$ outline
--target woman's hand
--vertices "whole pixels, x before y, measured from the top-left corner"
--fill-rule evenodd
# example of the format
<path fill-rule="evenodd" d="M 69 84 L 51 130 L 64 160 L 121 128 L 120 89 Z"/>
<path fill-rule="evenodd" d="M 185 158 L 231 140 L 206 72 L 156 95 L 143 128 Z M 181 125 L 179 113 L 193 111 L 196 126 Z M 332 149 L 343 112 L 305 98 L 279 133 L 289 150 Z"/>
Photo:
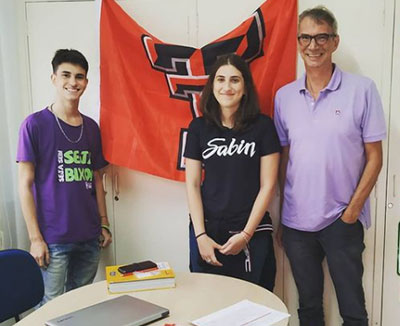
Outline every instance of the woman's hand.
<path fill-rule="evenodd" d="M 201 256 L 204 261 L 211 265 L 218 266 L 222 266 L 222 265 L 217 259 L 215 255 L 215 249 L 220 250 L 222 247 L 212 239 L 205 234 L 201 236 L 200 236 L 197 240 L 199 251 Z"/>
<path fill-rule="evenodd" d="M 241 232 L 230 237 L 227 242 L 223 245 L 219 251 L 223 254 L 226 255 L 236 255 L 242 251 L 245 247 L 247 242 L 245 237 Z"/>

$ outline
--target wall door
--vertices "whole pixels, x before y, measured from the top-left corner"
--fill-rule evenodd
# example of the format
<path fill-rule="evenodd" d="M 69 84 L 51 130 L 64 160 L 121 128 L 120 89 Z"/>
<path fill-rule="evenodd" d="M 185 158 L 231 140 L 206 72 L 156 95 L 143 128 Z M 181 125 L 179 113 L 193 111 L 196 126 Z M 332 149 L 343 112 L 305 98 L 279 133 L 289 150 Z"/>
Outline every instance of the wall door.
<path fill-rule="evenodd" d="M 382 314 L 382 326 L 397 326 L 400 322 L 400 222 L 400 140 L 400 62 L 398 54 L 400 53 L 400 35 L 399 31 L 400 25 L 400 4 L 398 0 L 397 3 L 395 17 L 394 31 L 398 31 L 394 35 L 393 60 L 391 98 L 390 120 L 389 127 L 389 149 L 388 168 L 387 191 L 386 223 L 384 265 L 383 301 Z"/>

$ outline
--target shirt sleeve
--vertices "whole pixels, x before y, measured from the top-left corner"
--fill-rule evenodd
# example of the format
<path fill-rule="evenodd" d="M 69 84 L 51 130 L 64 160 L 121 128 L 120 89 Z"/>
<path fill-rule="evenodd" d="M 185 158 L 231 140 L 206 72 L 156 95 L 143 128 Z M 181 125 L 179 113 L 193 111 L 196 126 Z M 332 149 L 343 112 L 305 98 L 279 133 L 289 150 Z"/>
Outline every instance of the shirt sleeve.
<path fill-rule="evenodd" d="M 366 99 L 365 109 L 363 113 L 361 124 L 362 131 L 362 135 L 364 143 L 374 142 L 383 140 L 386 136 L 386 127 L 383 109 L 381 100 L 375 84 L 372 80 L 366 93 Z"/>
<path fill-rule="evenodd" d="M 90 139 L 91 138 L 93 143 L 91 151 L 92 152 L 91 156 L 92 160 L 92 169 L 95 171 L 100 169 L 108 165 L 109 164 L 105 159 L 103 155 L 102 148 L 102 144 L 100 132 L 99 128 L 96 122 L 91 120 L 90 121 L 90 122 L 92 126 L 90 129 L 91 135 Z"/>
<path fill-rule="evenodd" d="M 35 124 L 31 116 L 28 116 L 23 122 L 20 127 L 19 131 L 19 135 L 16 160 L 18 162 L 32 162 L 35 166 L 37 162 L 38 142 L 38 128 Z"/>
<path fill-rule="evenodd" d="M 265 116 L 265 123 L 263 123 L 263 135 L 260 148 L 260 156 L 263 156 L 278 152 L 281 152 L 281 148 L 278 136 L 273 122 L 271 118 L 267 116 Z"/>
<path fill-rule="evenodd" d="M 184 157 L 187 158 L 198 160 L 202 160 L 200 141 L 200 126 L 201 120 L 197 118 L 193 120 L 192 121 L 189 126 L 187 135 L 184 153 Z"/>
<path fill-rule="evenodd" d="M 280 92 L 278 91 L 275 97 L 274 104 L 274 121 L 276 129 L 280 142 L 281 146 L 285 146 L 289 145 L 288 135 L 288 131 L 284 122 L 282 115 L 281 109 Z"/>

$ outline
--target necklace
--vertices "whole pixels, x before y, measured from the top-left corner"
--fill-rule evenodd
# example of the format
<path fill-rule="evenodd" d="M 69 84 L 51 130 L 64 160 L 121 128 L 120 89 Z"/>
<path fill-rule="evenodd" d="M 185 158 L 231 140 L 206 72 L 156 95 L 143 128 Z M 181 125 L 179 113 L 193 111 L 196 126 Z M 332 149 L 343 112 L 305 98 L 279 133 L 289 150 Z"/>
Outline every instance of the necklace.
<path fill-rule="evenodd" d="M 71 140 L 66 134 L 62 127 L 58 117 L 57 116 L 53 110 L 53 104 L 50 105 L 50 110 L 53 114 L 57 123 L 58 126 L 61 132 L 67 140 L 71 143 L 75 144 L 79 142 L 82 139 L 84 127 L 83 116 L 82 118 L 82 122 L 81 127 L 80 134 L 77 140 Z"/>

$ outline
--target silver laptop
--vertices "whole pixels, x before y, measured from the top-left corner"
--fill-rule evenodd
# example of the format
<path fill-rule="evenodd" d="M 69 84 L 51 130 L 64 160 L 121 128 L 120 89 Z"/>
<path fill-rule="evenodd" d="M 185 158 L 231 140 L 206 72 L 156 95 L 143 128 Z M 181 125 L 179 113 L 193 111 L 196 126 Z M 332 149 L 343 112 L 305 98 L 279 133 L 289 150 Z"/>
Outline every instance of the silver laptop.
<path fill-rule="evenodd" d="M 140 326 L 168 316 L 169 314 L 169 310 L 143 300 L 126 295 L 124 295 L 119 297 L 96 304 L 59 317 L 46 322 L 45 325 L 50 326 L 86 326 L 90 325 L 103 326 Z"/>

